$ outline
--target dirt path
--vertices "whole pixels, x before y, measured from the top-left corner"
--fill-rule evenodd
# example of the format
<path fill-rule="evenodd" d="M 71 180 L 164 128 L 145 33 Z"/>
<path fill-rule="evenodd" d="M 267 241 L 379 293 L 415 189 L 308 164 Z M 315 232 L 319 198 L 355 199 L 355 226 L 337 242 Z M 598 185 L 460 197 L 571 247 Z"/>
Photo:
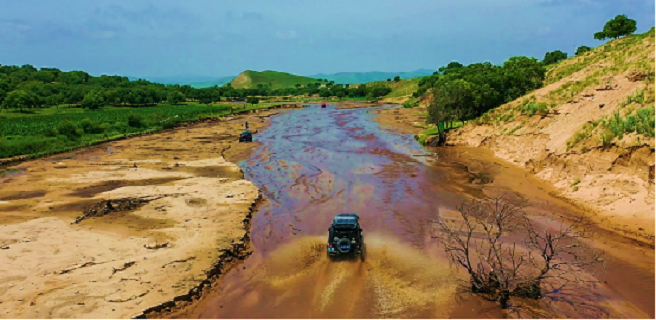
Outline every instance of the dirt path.
<path fill-rule="evenodd" d="M 139 315 L 145 309 L 160 305 L 165 309 L 176 296 L 183 303 L 199 292 L 195 287 L 209 285 L 208 278 L 214 278 L 227 270 L 232 261 L 248 256 L 248 235 L 252 209 L 259 196 L 258 187 L 243 178 L 242 169 L 230 162 L 246 158 L 255 144 L 239 144 L 235 142 L 247 119 L 252 129 L 263 129 L 273 111 L 239 116 L 228 122 L 211 122 L 149 136 L 143 136 L 44 159 L 26 162 L 6 169 L 0 180 L 0 291 L 1 318 L 127 318 Z"/>

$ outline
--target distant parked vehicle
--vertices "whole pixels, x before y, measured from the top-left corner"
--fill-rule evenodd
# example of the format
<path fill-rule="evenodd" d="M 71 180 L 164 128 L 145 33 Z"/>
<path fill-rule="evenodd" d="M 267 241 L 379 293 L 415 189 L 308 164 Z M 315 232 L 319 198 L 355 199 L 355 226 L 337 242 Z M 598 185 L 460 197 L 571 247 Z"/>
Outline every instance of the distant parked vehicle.
<path fill-rule="evenodd" d="M 321 108 L 326 108 L 326 103 L 322 103 L 321 106 Z"/>
<path fill-rule="evenodd" d="M 249 129 L 245 129 L 241 134 L 239 138 L 239 142 L 252 142 L 252 134 L 250 130 Z"/>

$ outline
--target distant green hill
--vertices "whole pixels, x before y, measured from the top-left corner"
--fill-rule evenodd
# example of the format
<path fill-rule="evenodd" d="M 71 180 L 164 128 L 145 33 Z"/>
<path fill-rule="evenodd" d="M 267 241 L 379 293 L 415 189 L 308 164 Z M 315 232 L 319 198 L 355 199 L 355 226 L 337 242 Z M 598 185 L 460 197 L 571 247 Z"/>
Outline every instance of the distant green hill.
<path fill-rule="evenodd" d="M 246 70 L 230 82 L 233 88 L 257 88 L 258 84 L 269 86 L 273 89 L 282 88 L 289 88 L 293 87 L 297 84 L 305 85 L 309 83 L 319 83 L 324 84 L 327 82 L 321 81 L 317 81 L 317 78 L 313 78 L 295 75 L 289 73 L 273 71 L 263 71 L 261 72 Z"/>
<path fill-rule="evenodd" d="M 379 72 L 375 71 L 371 72 L 343 72 L 332 74 L 318 74 L 310 76 L 312 78 L 317 78 L 326 79 L 330 81 L 333 81 L 338 84 L 357 84 L 368 83 L 378 81 L 386 81 L 386 79 L 392 79 L 396 76 L 398 76 L 402 79 L 407 79 L 421 77 L 431 75 L 434 70 L 424 69 L 418 69 L 418 70 L 407 72 Z"/>

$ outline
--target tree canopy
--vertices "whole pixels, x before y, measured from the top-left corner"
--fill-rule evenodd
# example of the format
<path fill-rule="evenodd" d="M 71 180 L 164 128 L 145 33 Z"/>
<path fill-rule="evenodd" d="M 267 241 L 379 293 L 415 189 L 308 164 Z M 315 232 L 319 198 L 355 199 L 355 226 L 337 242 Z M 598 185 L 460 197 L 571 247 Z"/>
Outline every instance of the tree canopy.
<path fill-rule="evenodd" d="M 587 46 L 579 46 L 576 51 L 575 54 L 577 56 L 582 54 L 591 50 L 591 48 Z"/>
<path fill-rule="evenodd" d="M 545 76 L 545 65 L 535 58 L 519 56 L 510 58 L 500 66 L 492 64 L 488 62 L 471 64 L 464 66 L 456 62 L 438 69 L 438 74 L 422 78 L 419 82 L 419 90 L 412 95 L 416 97 L 430 95 L 429 114 L 427 121 L 434 124 L 449 121 L 465 121 L 473 119 L 494 108 L 518 98 L 527 92 L 541 87 Z"/>
<path fill-rule="evenodd" d="M 637 30 L 636 25 L 636 21 L 627 17 L 625 14 L 621 14 L 610 20 L 604 25 L 603 30 L 594 34 L 594 38 L 598 40 L 614 39 L 631 34 Z"/>
<path fill-rule="evenodd" d="M 559 50 L 555 50 L 557 51 L 548 52 L 545 54 L 545 58 L 543 59 L 543 63 L 546 65 L 557 63 L 563 60 L 567 59 L 567 53 L 566 53 Z"/>

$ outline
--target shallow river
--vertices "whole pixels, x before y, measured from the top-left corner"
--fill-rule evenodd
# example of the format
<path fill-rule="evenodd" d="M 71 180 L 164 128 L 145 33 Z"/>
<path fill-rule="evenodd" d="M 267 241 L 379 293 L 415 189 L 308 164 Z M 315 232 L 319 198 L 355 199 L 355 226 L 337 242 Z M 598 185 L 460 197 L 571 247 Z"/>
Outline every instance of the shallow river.
<path fill-rule="evenodd" d="M 453 307 L 457 289 L 455 274 L 444 259 L 431 235 L 432 221 L 440 210 L 452 210 L 463 200 L 461 196 L 442 187 L 450 177 L 443 170 L 426 165 L 422 157 L 412 156 L 427 152 L 411 136 L 394 133 L 381 129 L 367 109 L 343 110 L 314 106 L 272 117 L 270 126 L 253 137 L 262 144 L 249 160 L 238 163 L 245 170 L 245 177 L 259 186 L 266 200 L 253 217 L 251 237 L 254 253 L 244 263 L 228 273 L 221 282 L 219 294 L 204 298 L 186 317 L 217 318 L 373 318 L 398 317 L 443 318 L 453 316 L 478 317 L 474 314 L 462 313 L 464 308 L 471 311 L 471 302 Z M 360 215 L 367 243 L 366 260 L 330 262 L 326 256 L 327 231 L 333 217 L 339 212 L 354 212 Z M 500 316 L 494 313 L 486 316 Z"/>

